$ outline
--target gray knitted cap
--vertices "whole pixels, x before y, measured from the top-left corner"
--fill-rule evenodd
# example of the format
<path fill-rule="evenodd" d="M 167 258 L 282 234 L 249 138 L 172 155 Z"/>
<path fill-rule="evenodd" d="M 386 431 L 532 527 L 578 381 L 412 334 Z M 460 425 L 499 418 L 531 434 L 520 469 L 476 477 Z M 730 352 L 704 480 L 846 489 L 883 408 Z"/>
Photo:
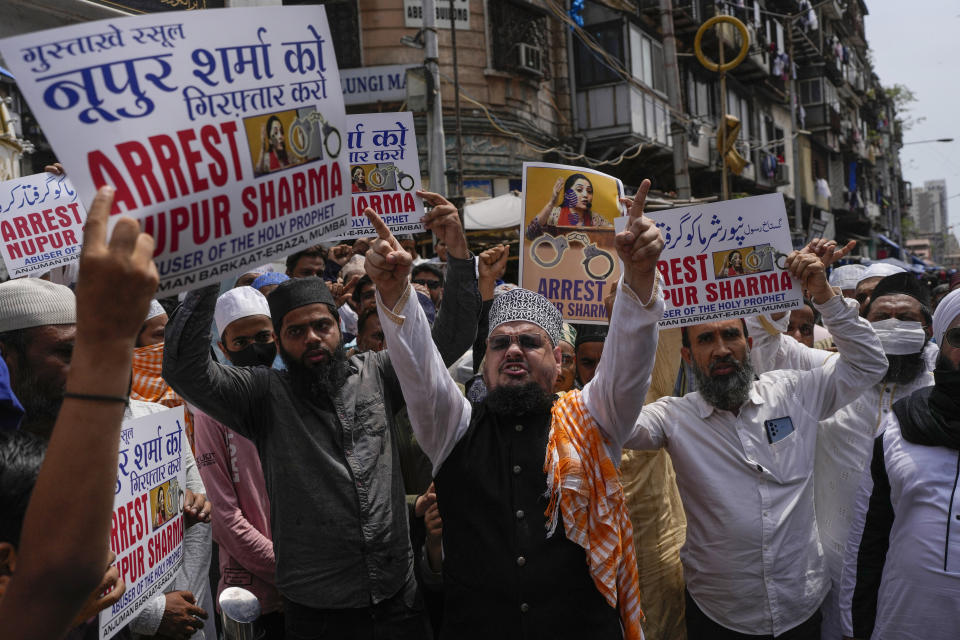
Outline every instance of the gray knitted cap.
<path fill-rule="evenodd" d="M 559 342 L 562 332 L 562 320 L 560 312 L 548 299 L 537 293 L 525 289 L 517 288 L 495 297 L 489 315 L 489 331 L 492 332 L 496 327 L 508 322 L 520 321 L 533 323 L 545 330 L 554 347 Z"/>
<path fill-rule="evenodd" d="M 0 284 L 0 332 L 50 325 L 76 324 L 76 303 L 73 291 L 66 286 L 35 278 L 20 278 Z"/>

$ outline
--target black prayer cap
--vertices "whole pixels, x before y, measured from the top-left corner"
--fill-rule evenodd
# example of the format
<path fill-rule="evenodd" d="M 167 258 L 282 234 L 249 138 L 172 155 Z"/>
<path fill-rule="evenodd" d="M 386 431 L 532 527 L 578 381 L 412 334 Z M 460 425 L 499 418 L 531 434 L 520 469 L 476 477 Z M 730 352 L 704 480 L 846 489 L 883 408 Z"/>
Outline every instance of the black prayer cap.
<path fill-rule="evenodd" d="M 325 282 L 320 277 L 312 276 L 305 278 L 293 278 L 282 283 L 267 297 L 272 320 L 276 333 L 279 334 L 283 318 L 286 314 L 295 309 L 306 305 L 318 303 L 327 305 L 335 319 L 339 319 L 337 308 L 333 297 Z"/>
<path fill-rule="evenodd" d="M 605 342 L 609 329 L 608 325 L 581 324 L 577 326 L 577 333 L 576 337 L 575 348 L 579 347 L 581 344 L 591 342 Z"/>
<path fill-rule="evenodd" d="M 930 305 L 930 297 L 927 288 L 914 274 L 906 272 L 902 272 L 887 276 L 880 280 L 877 284 L 871 296 L 871 302 L 883 296 L 888 295 L 903 294 L 914 298 L 927 308 L 929 309 Z"/>

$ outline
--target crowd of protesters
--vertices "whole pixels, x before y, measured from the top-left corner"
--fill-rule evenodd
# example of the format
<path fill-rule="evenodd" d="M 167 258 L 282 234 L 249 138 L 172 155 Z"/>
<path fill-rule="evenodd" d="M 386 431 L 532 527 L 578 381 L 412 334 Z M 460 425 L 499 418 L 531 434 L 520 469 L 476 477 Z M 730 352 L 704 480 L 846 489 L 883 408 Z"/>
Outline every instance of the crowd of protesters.
<path fill-rule="evenodd" d="M 118 637 L 217 638 L 217 594 L 236 585 L 260 601 L 259 638 L 534 638 L 720 639 L 731 638 L 955 638 L 960 600 L 960 294 L 882 262 L 841 265 L 854 247 L 818 238 L 784 260 L 806 296 L 803 306 L 788 313 L 657 330 L 665 308 L 657 266 L 664 241 L 644 211 L 648 180 L 629 203 L 628 227 L 615 237 L 623 275 L 607 297 L 607 324 L 573 326 L 541 295 L 505 281 L 509 247 L 470 248 L 456 208 L 440 195 L 422 191 L 426 227 L 443 251 L 421 258 L 416 237 L 397 237 L 368 209 L 376 237 L 305 250 L 238 276 L 229 290 L 213 285 L 158 303 L 152 239 L 123 217 L 106 238 L 113 190 L 103 187 L 90 208 L 77 275 L 62 285 L 41 277 L 0 283 L 0 636 L 12 638 L 97 638 L 96 613 L 120 601 L 125 588 L 108 545 L 122 421 L 184 405 L 187 424 L 184 561 L 170 587 L 149 601 Z"/>

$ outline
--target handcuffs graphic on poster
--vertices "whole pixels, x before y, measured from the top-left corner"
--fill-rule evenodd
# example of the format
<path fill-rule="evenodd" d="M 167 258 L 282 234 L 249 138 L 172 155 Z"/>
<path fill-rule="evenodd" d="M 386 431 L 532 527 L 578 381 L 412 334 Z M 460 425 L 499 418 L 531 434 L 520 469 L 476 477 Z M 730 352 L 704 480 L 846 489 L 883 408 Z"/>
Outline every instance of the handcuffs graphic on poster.
<path fill-rule="evenodd" d="M 596 243 L 592 242 L 586 233 L 574 231 L 563 235 L 554 236 L 546 232 L 534 241 L 530 249 L 530 258 L 543 268 L 551 268 L 557 265 L 562 259 L 565 251 L 575 244 L 580 244 L 583 248 L 584 258 L 581 263 L 588 275 L 592 278 L 598 280 L 605 280 L 612 273 L 615 266 L 614 258 L 612 254 L 599 248 Z M 538 249 L 545 244 L 550 244 L 556 255 L 551 259 L 544 259 Z M 597 269 L 597 263 L 590 264 L 594 258 L 602 258 L 600 265 L 601 269 Z"/>

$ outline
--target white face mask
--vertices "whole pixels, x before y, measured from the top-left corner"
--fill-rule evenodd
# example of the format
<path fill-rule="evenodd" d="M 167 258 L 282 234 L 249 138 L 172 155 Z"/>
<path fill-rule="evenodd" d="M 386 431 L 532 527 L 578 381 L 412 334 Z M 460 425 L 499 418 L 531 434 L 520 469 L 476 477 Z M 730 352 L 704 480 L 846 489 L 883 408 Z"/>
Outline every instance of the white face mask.
<path fill-rule="evenodd" d="M 923 349 L 927 337 L 921 323 L 916 321 L 904 321 L 892 318 L 871 323 L 883 347 L 885 354 L 890 355 L 905 355 L 916 354 Z"/>

